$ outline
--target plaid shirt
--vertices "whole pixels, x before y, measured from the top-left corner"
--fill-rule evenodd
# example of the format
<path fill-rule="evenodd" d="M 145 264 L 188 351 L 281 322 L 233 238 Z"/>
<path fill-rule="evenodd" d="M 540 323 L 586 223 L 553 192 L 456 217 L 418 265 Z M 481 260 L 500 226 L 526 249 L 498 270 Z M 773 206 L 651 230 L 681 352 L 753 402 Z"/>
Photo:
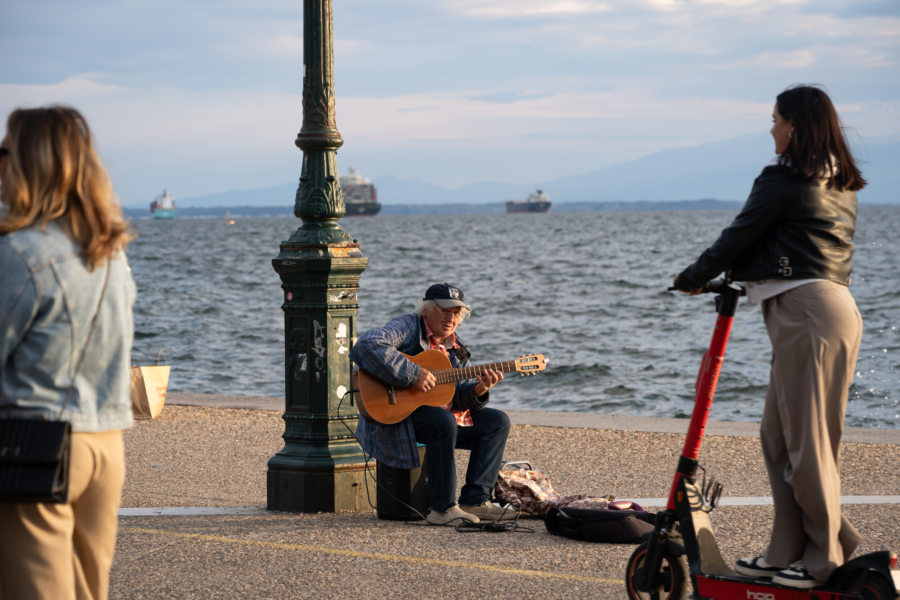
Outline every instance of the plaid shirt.
<path fill-rule="evenodd" d="M 448 403 L 441 407 L 446 410 L 450 410 L 454 414 L 456 421 L 459 426 L 473 426 L 473 422 L 469 409 L 457 410 L 453 410 L 453 400 L 451 399 Z M 435 349 L 440 351 L 450 359 L 450 354 L 445 344 L 441 343 L 434 335 L 426 320 L 422 319 L 426 335 L 429 341 L 430 349 Z M 454 332 L 451 336 L 451 348 L 455 350 L 460 348 Z"/>
<path fill-rule="evenodd" d="M 407 314 L 392 320 L 383 327 L 370 330 L 360 336 L 350 351 L 350 357 L 357 365 L 388 385 L 403 388 L 413 387 L 418 378 L 420 367 L 402 355 L 415 355 L 431 347 L 424 329 L 423 319 L 415 314 Z M 364 419 L 358 419 L 356 435 L 364 451 L 373 456 L 377 461 L 396 468 L 409 469 L 418 468 L 419 464 L 416 442 L 411 420 L 407 418 L 399 423 L 390 425 L 369 422 Z M 489 391 L 479 398 L 474 391 L 477 380 L 457 381 L 452 403 L 452 410 L 480 410 L 489 401 Z M 449 352 L 452 367 L 459 368 L 467 365 L 467 360 L 461 363 L 455 352 Z M 458 345 L 463 345 L 458 336 L 454 339 Z"/>

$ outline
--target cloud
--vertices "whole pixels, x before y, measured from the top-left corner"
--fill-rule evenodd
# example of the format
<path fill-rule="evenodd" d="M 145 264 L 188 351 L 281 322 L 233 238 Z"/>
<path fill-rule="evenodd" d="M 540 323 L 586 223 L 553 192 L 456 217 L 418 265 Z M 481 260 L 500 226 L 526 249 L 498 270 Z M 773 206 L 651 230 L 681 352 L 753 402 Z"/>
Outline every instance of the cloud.
<path fill-rule="evenodd" d="M 602 13 L 610 12 L 611 8 L 607 2 L 600 2 L 593 0 L 452 0 L 444 3 L 445 10 L 473 17 L 505 18 L 522 17 L 531 17 L 557 15 L 578 15 Z"/>
<path fill-rule="evenodd" d="M 509 101 L 499 102 L 492 99 L 503 94 L 488 94 L 480 90 L 405 95 L 386 98 L 345 98 L 338 103 L 339 128 L 369 138 L 389 137 L 395 142 L 406 140 L 459 140 L 475 138 L 500 142 L 505 138 L 550 131 L 565 135 L 581 131 L 614 133 L 617 138 L 639 135 L 634 132 L 651 130 L 670 141 L 681 140 L 676 145 L 690 145 L 722 138 L 721 127 L 715 124 L 728 124 L 728 136 L 754 132 L 759 123 L 766 123 L 771 106 L 767 103 L 749 103 L 720 98 L 690 98 L 674 99 L 656 96 L 651 89 L 627 88 L 604 92 L 561 92 L 529 96 L 509 96 Z"/>
<path fill-rule="evenodd" d="M 807 48 L 783 52 L 766 51 L 739 61 L 732 63 L 728 68 L 741 67 L 765 68 L 782 69 L 800 69 L 809 67 L 816 62 L 816 53 L 812 50 Z"/>
<path fill-rule="evenodd" d="M 676 146 L 688 146 L 767 130 L 773 95 L 788 85 L 800 81 L 827 83 L 844 120 L 864 136 L 899 134 L 900 84 L 893 75 L 900 52 L 900 19 L 896 5 L 884 2 L 713 0 L 442 0 L 433 3 L 416 0 L 341 0 L 334 3 L 336 122 L 345 142 L 338 161 L 351 160 L 370 176 L 407 175 L 453 185 L 484 177 L 514 181 L 579 173 Z M 247 0 L 148 3 L 87 0 L 83 3 L 17 3 L 0 24 L 0 110 L 59 101 L 75 105 L 87 114 L 123 197 L 142 199 L 165 183 L 180 197 L 280 183 L 296 177 L 302 154 L 292 143 L 301 124 L 302 10 L 297 1 L 275 0 L 261 4 Z"/>
<path fill-rule="evenodd" d="M 230 54 L 240 54 L 245 61 L 250 48 L 251 55 L 267 59 L 275 58 L 295 62 L 301 62 L 303 54 L 303 36 L 290 34 L 266 35 L 261 32 L 259 36 L 236 45 L 224 45 L 221 50 Z"/>
<path fill-rule="evenodd" d="M 144 89 L 131 88 L 96 82 L 97 74 L 86 74 L 67 79 L 57 84 L 41 85 L 22 85 L 0 84 L 0 108 L 7 113 L 16 106 L 33 106 L 52 103 L 71 104 L 87 115 L 94 129 L 104 130 L 107 143 L 128 144 L 137 139 L 145 143 L 173 143 L 168 152 L 175 154 L 220 144 L 217 140 L 240 138 L 242 147 L 254 150 L 272 142 L 271 134 L 293 113 L 298 127 L 300 122 L 300 96 L 268 91 L 250 90 L 190 90 L 162 87 Z M 229 145 L 224 143 L 218 150 L 227 152 Z"/>
<path fill-rule="evenodd" d="M 96 80 L 103 78 L 104 74 L 100 73 L 86 73 L 68 78 L 55 85 L 33 84 L 18 84 L 0 83 L 0 108 L 4 108 L 7 114 L 11 108 L 23 106 L 33 106 L 56 102 L 61 98 L 65 98 L 74 103 L 102 96 L 110 97 L 121 93 L 125 90 L 118 85 L 102 83 Z"/>
<path fill-rule="evenodd" d="M 0 111 L 5 115 L 18 106 L 30 107 L 56 103 L 72 105 L 84 114 L 92 127 L 100 153 L 111 172 L 124 203 L 139 199 L 164 183 L 182 196 L 221 190 L 269 185 L 291 180 L 303 154 L 292 144 L 302 120 L 299 93 L 294 94 L 268 90 L 189 90 L 162 87 L 148 88 L 130 88 L 96 82 L 97 74 L 72 77 L 56 84 L 38 85 L 0 84 Z"/>

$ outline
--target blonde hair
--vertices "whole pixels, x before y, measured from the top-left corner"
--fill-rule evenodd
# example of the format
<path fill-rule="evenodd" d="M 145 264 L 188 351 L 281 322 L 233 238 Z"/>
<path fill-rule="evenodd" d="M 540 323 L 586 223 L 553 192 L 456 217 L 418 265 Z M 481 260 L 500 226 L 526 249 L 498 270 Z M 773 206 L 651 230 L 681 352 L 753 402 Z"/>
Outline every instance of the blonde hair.
<path fill-rule="evenodd" d="M 108 257 L 123 250 L 134 236 L 130 231 L 112 187 L 110 179 L 93 146 L 91 132 L 85 119 L 76 109 L 56 105 L 40 108 L 15 110 L 8 116 L 6 133 L 7 163 L 0 198 L 7 209 L 0 222 L 0 234 L 20 230 L 40 222 L 42 229 L 50 220 L 59 220 L 64 229 L 80 249 L 81 255 L 91 270 Z"/>

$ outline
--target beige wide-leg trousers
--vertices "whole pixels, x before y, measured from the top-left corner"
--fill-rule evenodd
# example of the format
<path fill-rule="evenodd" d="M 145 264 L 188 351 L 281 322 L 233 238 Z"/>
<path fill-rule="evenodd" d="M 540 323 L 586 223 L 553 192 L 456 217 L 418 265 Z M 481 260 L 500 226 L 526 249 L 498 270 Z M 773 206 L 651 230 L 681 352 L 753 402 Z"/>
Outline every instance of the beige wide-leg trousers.
<path fill-rule="evenodd" d="M 124 448 L 121 430 L 99 433 L 73 433 L 70 459 L 69 490 L 69 504 L 38 503 L 0 504 L 0 600 L 104 600 L 108 597 L 109 578 L 116 538 L 117 518 L 125 476 Z"/>
<path fill-rule="evenodd" d="M 847 287 L 830 281 L 820 281 L 800 286 L 763 302 L 762 311 L 773 351 L 773 359 L 761 428 L 761 444 L 773 494 L 775 518 L 765 560 L 772 565 L 784 568 L 801 559 L 809 573 L 820 581 L 826 581 L 833 570 L 845 562 L 861 539 L 853 526 L 841 515 L 840 494 L 840 444 L 849 387 L 853 379 L 862 330 L 862 321 L 855 302 Z"/>

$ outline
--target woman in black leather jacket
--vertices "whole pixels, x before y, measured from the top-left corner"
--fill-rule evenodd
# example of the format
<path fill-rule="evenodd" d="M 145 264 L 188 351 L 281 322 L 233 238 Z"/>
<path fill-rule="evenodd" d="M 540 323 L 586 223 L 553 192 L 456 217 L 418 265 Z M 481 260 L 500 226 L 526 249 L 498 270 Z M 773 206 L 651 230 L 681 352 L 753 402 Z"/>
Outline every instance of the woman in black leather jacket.
<path fill-rule="evenodd" d="M 845 141 L 838 116 L 827 94 L 814 86 L 795 86 L 779 94 L 773 111 L 773 135 L 777 157 L 756 179 L 748 199 L 738 216 L 697 260 L 674 279 L 676 289 L 695 294 L 704 283 L 723 271 L 735 280 L 746 282 L 749 302 L 762 302 L 762 312 L 774 354 L 759 436 L 773 494 L 775 517 L 768 547 L 761 556 L 739 559 L 734 570 L 745 575 L 770 578 L 779 584 L 808 589 L 825 582 L 833 570 L 845 562 L 860 541 L 858 533 L 840 512 L 839 448 L 849 387 L 852 381 L 862 330 L 861 318 L 849 288 L 857 205 L 856 191 L 866 186 Z"/>

